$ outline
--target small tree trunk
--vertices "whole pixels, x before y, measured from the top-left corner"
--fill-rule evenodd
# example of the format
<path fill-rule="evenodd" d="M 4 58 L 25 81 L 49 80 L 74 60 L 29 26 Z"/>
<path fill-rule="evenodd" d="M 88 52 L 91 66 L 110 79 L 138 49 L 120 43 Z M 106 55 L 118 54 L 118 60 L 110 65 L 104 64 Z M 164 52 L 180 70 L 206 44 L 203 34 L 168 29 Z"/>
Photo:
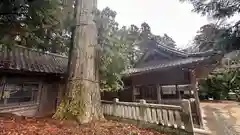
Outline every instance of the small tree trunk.
<path fill-rule="evenodd" d="M 65 97 L 57 111 L 55 117 L 63 119 L 67 119 L 72 118 L 76 119 L 79 123 L 87 123 L 93 120 L 98 120 L 104 117 L 101 111 L 100 95 L 99 80 L 98 74 L 99 69 L 97 68 L 96 59 L 96 50 L 95 46 L 97 45 L 97 29 L 95 24 L 93 21 L 93 11 L 96 7 L 96 0 L 77 0 L 76 9 L 76 21 L 78 22 L 74 32 L 73 47 L 70 56 L 69 69 L 69 74 L 67 86 L 67 93 L 69 93 L 68 97 Z"/>

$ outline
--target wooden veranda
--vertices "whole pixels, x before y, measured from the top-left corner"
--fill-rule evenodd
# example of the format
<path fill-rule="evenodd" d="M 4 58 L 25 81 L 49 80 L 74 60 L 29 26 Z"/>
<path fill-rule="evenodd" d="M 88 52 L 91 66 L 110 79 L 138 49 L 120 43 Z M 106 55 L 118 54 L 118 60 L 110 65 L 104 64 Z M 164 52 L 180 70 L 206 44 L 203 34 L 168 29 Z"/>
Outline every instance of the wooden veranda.
<path fill-rule="evenodd" d="M 194 70 L 183 69 L 179 70 L 178 70 L 174 68 L 173 69 L 169 69 L 161 71 L 156 71 L 152 73 L 142 74 L 137 75 L 135 76 L 131 76 L 131 86 L 127 87 L 128 91 L 131 91 L 132 98 L 131 101 L 133 102 L 137 102 L 142 99 L 144 99 L 149 103 L 163 104 L 174 105 L 181 105 L 181 100 L 184 99 L 191 99 L 190 101 L 192 109 L 192 115 L 196 125 L 202 126 L 202 120 L 201 111 L 199 105 L 199 101 L 197 87 L 196 75 L 196 71 Z M 120 96 L 120 100 L 124 101 L 127 100 L 124 95 Z"/>

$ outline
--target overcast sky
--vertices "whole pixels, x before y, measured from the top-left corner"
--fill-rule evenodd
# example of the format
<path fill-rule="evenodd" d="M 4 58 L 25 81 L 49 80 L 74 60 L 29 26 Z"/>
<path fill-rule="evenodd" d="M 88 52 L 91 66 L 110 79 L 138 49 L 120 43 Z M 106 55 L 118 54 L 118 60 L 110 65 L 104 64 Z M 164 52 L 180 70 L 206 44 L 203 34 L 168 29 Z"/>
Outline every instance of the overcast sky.
<path fill-rule="evenodd" d="M 119 24 L 129 26 L 133 24 L 140 26 L 142 22 L 147 22 L 151 27 L 152 32 L 157 35 L 163 35 L 163 33 L 166 33 L 174 39 L 180 48 L 186 47 L 186 46 L 193 38 L 196 34 L 197 31 L 200 27 L 208 22 L 206 17 L 202 17 L 195 13 L 191 12 L 192 5 L 185 3 L 180 3 L 179 0 L 98 0 L 98 9 L 102 9 L 108 6 L 109 7 L 114 10 L 118 13 L 116 19 Z"/>

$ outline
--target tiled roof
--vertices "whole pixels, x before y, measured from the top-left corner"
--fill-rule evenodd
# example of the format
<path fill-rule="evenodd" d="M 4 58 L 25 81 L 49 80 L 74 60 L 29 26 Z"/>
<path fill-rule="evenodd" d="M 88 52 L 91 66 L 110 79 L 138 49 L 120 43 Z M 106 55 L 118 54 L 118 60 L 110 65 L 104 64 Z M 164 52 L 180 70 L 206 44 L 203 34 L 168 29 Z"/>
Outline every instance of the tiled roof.
<path fill-rule="evenodd" d="M 196 52 L 190 53 L 179 50 L 176 49 L 168 46 L 158 44 L 158 46 L 157 50 L 161 50 L 169 53 L 177 55 L 183 58 L 194 57 L 209 56 L 216 55 L 214 54 L 218 54 L 221 52 L 218 52 L 211 50 L 206 51 L 202 52 Z"/>
<path fill-rule="evenodd" d="M 67 57 L 62 56 L 50 53 L 45 53 L 41 52 L 31 49 L 20 46 L 15 46 L 10 49 L 8 49 L 5 47 L 2 48 L 0 52 L 0 70 L 12 70 L 25 71 L 43 73 L 52 73 L 61 74 L 65 72 L 67 68 L 67 65 L 68 61 Z"/>
<path fill-rule="evenodd" d="M 182 51 L 175 49 L 174 48 L 163 45 L 161 45 L 157 43 L 158 44 L 158 48 L 157 49 L 170 53 L 176 55 L 180 57 L 187 57 L 188 55 L 188 54 Z"/>
<path fill-rule="evenodd" d="M 176 58 L 176 57 L 180 59 L 183 59 L 191 57 L 202 57 L 215 55 L 216 53 L 218 54 L 219 52 L 215 52 L 212 50 L 207 51 L 203 52 L 200 52 L 190 53 L 179 50 L 175 48 L 174 48 L 164 45 L 161 44 L 155 40 L 151 39 L 150 39 L 144 43 L 146 44 L 150 44 L 151 47 L 151 44 L 155 44 L 157 45 L 152 48 L 148 49 L 145 50 L 144 54 L 143 54 L 135 65 L 135 66 L 139 64 L 137 63 L 140 63 L 142 59 L 146 57 L 145 55 L 147 55 L 149 51 L 153 51 L 160 52 L 158 53 L 164 52 L 168 54 L 170 54 Z M 135 44 L 144 44 L 140 42 L 138 43 Z"/>
<path fill-rule="evenodd" d="M 67 65 L 68 61 L 67 57 L 50 53 L 46 53 L 37 51 L 35 50 L 20 46 L 16 46 L 9 50 L 7 48 L 3 48 L 0 52 L 0 70 L 11 70 L 26 71 L 30 72 L 47 73 L 52 74 L 56 73 L 57 74 L 61 74 L 65 73 L 67 69 Z M 180 59 L 163 62 L 160 62 L 152 63 L 143 67 L 130 69 L 124 72 L 124 74 L 128 74 L 129 75 L 141 72 L 146 72 L 148 71 L 161 69 L 165 68 L 174 67 L 197 63 L 212 58 L 215 54 L 211 52 L 192 54 L 188 54 L 177 51 L 178 55 L 184 56 L 184 58 L 180 57 Z M 173 49 L 166 48 L 164 47 L 167 51 L 171 51 L 174 53 Z"/>
<path fill-rule="evenodd" d="M 137 73 L 150 71 L 158 69 L 162 69 L 172 67 L 182 66 L 184 65 L 197 63 L 206 59 L 208 59 L 208 57 L 198 57 L 194 58 L 188 58 L 176 60 L 174 60 L 162 63 L 157 63 L 150 65 L 140 68 L 134 68 L 130 69 L 123 73 L 126 74 L 135 74 Z"/>
<path fill-rule="evenodd" d="M 126 71 L 122 73 L 126 75 L 131 75 L 140 73 L 149 72 L 150 71 L 164 69 L 172 67 L 181 67 L 187 65 L 196 65 L 198 63 L 209 60 L 217 60 L 215 59 L 217 58 L 213 56 L 221 56 L 222 54 L 218 52 L 209 51 L 207 52 L 195 53 L 187 54 L 187 57 L 185 58 L 180 58 L 175 60 L 163 61 L 158 61 L 146 63 L 145 62 L 144 66 L 139 67 L 126 70 Z M 221 57 L 216 57 L 218 58 L 220 58 Z"/>

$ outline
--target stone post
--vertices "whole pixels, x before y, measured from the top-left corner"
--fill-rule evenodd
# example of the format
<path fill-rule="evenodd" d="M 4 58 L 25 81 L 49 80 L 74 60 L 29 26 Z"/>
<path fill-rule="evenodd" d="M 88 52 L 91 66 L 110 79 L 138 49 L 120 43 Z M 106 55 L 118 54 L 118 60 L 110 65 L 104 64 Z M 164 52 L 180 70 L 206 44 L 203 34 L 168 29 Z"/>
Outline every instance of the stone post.
<path fill-rule="evenodd" d="M 139 108 L 140 114 L 140 119 L 138 125 L 140 127 L 142 127 L 144 121 L 146 109 L 146 100 L 142 99 L 140 101 L 140 110 Z"/>
<path fill-rule="evenodd" d="M 182 110 L 181 117 L 183 124 L 184 122 L 185 129 L 187 132 L 193 135 L 194 134 L 193 129 L 194 128 L 193 123 L 192 114 L 191 110 L 190 101 L 188 100 L 182 100 L 181 103 Z"/>
<path fill-rule="evenodd" d="M 119 99 L 118 98 L 114 98 L 113 101 L 113 114 L 112 112 L 113 116 L 118 116 L 117 111 L 117 104 L 119 101 Z"/>

